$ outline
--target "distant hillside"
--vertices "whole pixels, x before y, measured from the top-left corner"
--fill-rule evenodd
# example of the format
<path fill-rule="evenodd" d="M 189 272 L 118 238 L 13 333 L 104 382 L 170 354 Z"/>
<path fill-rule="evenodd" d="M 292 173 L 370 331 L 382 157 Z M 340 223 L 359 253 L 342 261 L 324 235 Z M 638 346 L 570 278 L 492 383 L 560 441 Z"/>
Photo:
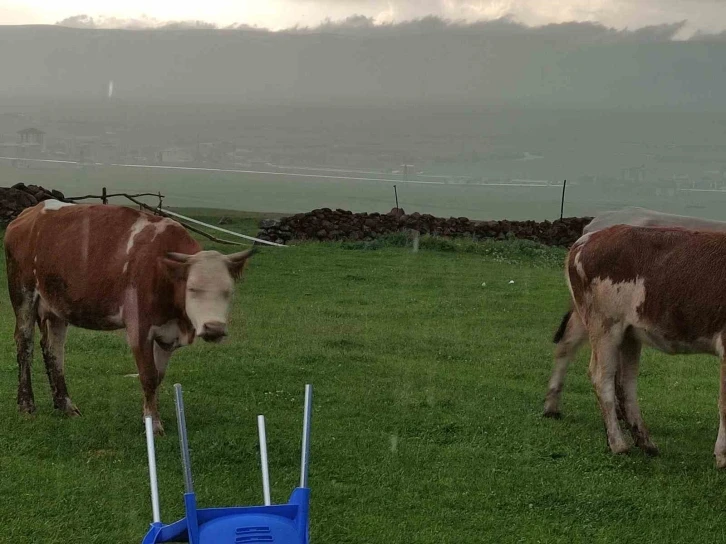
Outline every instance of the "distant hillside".
<path fill-rule="evenodd" d="M 456 103 L 619 108 L 670 107 L 721 109 L 726 108 L 726 43 L 717 40 L 678 42 L 663 40 L 582 40 L 582 28 L 573 40 L 572 32 L 545 33 L 425 30 L 414 32 L 288 32 L 282 33 L 237 29 L 98 30 L 45 26 L 0 26 L 0 98 L 105 99 L 110 79 L 114 82 L 114 96 L 121 100 L 165 101 L 274 102 Z"/>

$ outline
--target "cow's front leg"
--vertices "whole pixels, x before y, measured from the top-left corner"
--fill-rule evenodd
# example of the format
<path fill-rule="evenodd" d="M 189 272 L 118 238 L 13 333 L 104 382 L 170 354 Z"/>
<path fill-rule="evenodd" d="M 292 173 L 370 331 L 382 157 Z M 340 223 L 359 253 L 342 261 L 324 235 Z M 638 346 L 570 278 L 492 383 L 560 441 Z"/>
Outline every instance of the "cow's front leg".
<path fill-rule="evenodd" d="M 18 408 L 21 413 L 34 413 L 35 405 L 31 377 L 31 365 L 33 360 L 35 324 L 37 307 L 33 292 L 24 291 L 22 296 L 13 297 L 13 288 L 21 290 L 18 286 L 11 286 L 11 298 L 16 316 L 16 324 L 14 336 L 17 352 L 18 374 L 18 387 L 17 400 Z"/>
<path fill-rule="evenodd" d="M 152 417 L 154 433 L 159 436 L 164 434 L 164 430 L 160 418 L 158 411 L 158 388 L 161 383 L 163 374 L 160 374 L 155 363 L 154 356 L 154 341 L 150 339 L 133 349 L 144 397 L 144 402 L 143 411 L 144 417 L 148 416 Z"/>
<path fill-rule="evenodd" d="M 714 451 L 717 469 L 726 469 L 726 356 L 721 358 L 720 377 L 719 403 L 719 414 L 720 418 L 717 439 Z"/>
<path fill-rule="evenodd" d="M 64 355 L 67 327 L 67 323 L 61 319 L 50 314 L 44 314 L 39 321 L 39 325 L 41 332 L 41 344 L 43 357 L 53 397 L 54 407 L 69 416 L 79 416 L 80 412 L 70 399 L 64 375 Z"/>

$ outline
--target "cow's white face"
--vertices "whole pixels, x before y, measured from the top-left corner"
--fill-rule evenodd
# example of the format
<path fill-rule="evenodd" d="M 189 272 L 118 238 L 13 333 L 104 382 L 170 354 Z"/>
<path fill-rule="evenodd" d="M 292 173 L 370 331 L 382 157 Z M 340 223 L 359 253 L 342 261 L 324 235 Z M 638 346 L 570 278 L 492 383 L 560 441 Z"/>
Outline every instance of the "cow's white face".
<path fill-rule="evenodd" d="M 215 251 L 202 251 L 193 255 L 171 253 L 167 255 L 167 265 L 180 268 L 185 272 L 186 283 L 185 298 L 185 310 L 197 336 L 208 342 L 220 342 L 227 334 L 227 319 L 234 291 L 234 281 L 240 274 L 252 252 L 250 250 L 230 255 L 224 255 Z"/>

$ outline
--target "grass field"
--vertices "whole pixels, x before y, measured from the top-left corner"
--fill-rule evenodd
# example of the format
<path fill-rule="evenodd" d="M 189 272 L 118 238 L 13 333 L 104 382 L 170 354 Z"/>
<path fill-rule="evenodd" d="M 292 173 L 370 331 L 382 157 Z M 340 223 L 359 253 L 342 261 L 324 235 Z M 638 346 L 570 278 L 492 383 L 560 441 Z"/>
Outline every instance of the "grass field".
<path fill-rule="evenodd" d="M 726 475 L 715 471 L 711 453 L 717 430 L 718 362 L 704 357 L 672 358 L 645 352 L 640 381 L 642 408 L 662 457 L 651 459 L 638 452 L 616 458 L 609 454 L 582 353 L 567 379 L 562 421 L 546 420 L 539 415 L 551 366 L 551 338 L 567 302 L 560 265 L 564 252 L 511 242 L 470 245 L 427 240 L 418 254 L 405 247 L 319 244 L 266 249 L 254 257 L 234 303 L 230 342 L 220 346 L 196 345 L 181 350 L 173 357 L 160 397 L 167 436 L 157 441 L 162 517 L 166 523 L 181 516 L 183 485 L 174 414 L 172 383 L 184 384 L 193 473 L 200 506 L 262 503 L 255 416 L 263 412 L 267 418 L 273 501 L 283 501 L 297 483 L 304 383 L 315 386 L 311 472 L 311 535 L 313 543 L 419 544 L 505 542 L 716 542 L 725 539 Z M 67 351 L 67 375 L 70 393 L 84 417 L 70 420 L 55 415 L 38 352 L 33 372 L 38 412 L 31 417 L 17 415 L 15 404 L 17 379 L 10 308 L 5 289 L 0 290 L 0 417 L 4 421 L 0 444 L 0 541 L 11 543 L 139 543 L 151 518 L 139 385 L 131 356 L 120 334 L 70 330 Z"/>

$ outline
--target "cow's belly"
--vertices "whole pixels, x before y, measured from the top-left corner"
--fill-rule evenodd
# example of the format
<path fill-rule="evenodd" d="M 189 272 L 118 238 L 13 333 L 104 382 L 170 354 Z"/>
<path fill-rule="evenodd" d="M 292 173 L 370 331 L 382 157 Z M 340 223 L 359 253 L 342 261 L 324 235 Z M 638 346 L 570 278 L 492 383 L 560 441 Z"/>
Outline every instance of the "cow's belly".
<path fill-rule="evenodd" d="M 64 320 L 72 326 L 92 330 L 108 331 L 121 329 L 125 327 L 122 315 L 123 307 L 108 302 L 101 304 L 96 301 L 69 301 L 62 298 L 49 296 L 41 292 L 39 298 L 39 312 L 41 316 L 45 313 L 49 313 Z"/>
<path fill-rule="evenodd" d="M 671 339 L 662 331 L 655 327 L 645 326 L 634 326 L 633 331 L 636 337 L 645 344 L 658 350 L 668 354 L 698 354 L 696 353 L 718 354 L 718 349 L 715 338 L 699 338 L 693 341 L 675 340 Z"/>

